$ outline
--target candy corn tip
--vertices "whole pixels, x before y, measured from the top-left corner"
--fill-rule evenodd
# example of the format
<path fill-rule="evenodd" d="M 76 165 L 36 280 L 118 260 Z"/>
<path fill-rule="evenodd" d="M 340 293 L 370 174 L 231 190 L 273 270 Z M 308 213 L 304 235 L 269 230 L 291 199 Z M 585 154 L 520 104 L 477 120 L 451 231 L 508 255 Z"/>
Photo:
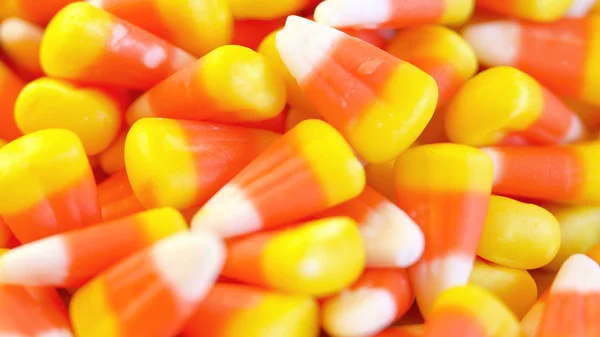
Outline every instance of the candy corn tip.
<path fill-rule="evenodd" d="M 389 11 L 388 1 L 377 0 L 367 3 L 361 0 L 328 0 L 320 3 L 315 10 L 314 17 L 316 22 L 329 26 L 339 28 L 343 27 L 358 26 L 365 28 L 376 28 L 378 23 L 385 22 L 387 19 Z"/>
<path fill-rule="evenodd" d="M 568 10 L 565 17 L 578 18 L 585 16 L 595 5 L 597 1 L 598 0 L 573 0 L 571 6 Z"/>
<path fill-rule="evenodd" d="M 0 43 L 15 41 L 19 41 L 22 37 L 27 35 L 30 30 L 31 24 L 19 18 L 8 18 L 0 23 Z"/>
<path fill-rule="evenodd" d="M 87 0 L 86 2 L 91 5 L 99 8 L 103 8 L 103 0 Z"/>
<path fill-rule="evenodd" d="M 563 264 L 556 277 L 551 289 L 551 292 L 572 291 L 583 293 L 600 292 L 600 266 L 591 258 L 583 254 L 575 254 L 568 258 Z"/>
<path fill-rule="evenodd" d="M 513 65 L 517 56 L 520 37 L 520 29 L 518 23 L 511 21 L 495 21 L 470 25 L 464 29 L 462 35 L 472 47 L 481 62 L 487 65 Z"/>

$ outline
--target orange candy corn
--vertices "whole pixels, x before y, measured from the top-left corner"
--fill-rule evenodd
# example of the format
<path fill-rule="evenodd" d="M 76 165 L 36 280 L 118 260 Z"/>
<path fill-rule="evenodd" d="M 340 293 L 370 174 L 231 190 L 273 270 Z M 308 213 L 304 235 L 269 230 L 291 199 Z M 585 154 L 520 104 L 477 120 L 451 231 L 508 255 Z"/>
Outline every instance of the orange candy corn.
<path fill-rule="evenodd" d="M 365 245 L 368 267 L 398 267 L 405 268 L 415 263 L 422 254 L 425 244 L 423 234 L 420 229 L 410 217 L 394 204 L 369 186 L 365 186 L 363 192 L 355 198 L 319 214 L 322 217 L 347 216 L 355 220 L 360 228 Z"/>
<path fill-rule="evenodd" d="M 375 0 L 367 2 L 356 0 L 327 0 L 318 5 L 315 11 L 315 20 L 320 23 L 337 28 L 352 27 L 374 28 L 381 27 L 401 28 L 436 23 L 451 25 L 458 25 L 464 22 L 472 15 L 475 0 Z"/>
<path fill-rule="evenodd" d="M 249 337 L 272 336 L 301 337 L 318 336 L 319 325 L 318 320 L 318 307 L 316 301 L 309 296 L 303 295 L 278 293 L 240 284 L 216 283 L 214 287 L 209 291 L 188 323 L 181 333 L 181 337 L 237 337 L 242 336 Z"/>
<path fill-rule="evenodd" d="M 390 200 L 395 202 L 394 173 L 394 169 L 395 159 L 393 160 L 379 164 L 369 164 L 365 166 L 365 170 L 367 179 L 367 184 L 374 189 L 380 193 L 385 196 Z"/>
<path fill-rule="evenodd" d="M 366 161 L 378 163 L 389 161 L 406 149 L 414 142 L 432 116 L 437 100 L 437 87 L 434 80 L 427 74 L 408 63 L 400 60 L 372 45 L 331 28 L 296 16 L 290 16 L 284 29 L 277 34 L 277 47 L 281 58 L 308 98 L 327 121 L 339 130 L 353 147 Z"/>
<path fill-rule="evenodd" d="M 102 85 L 108 85 L 141 90 L 146 90 L 185 66 L 193 62 L 194 58 L 182 50 L 133 25 L 87 3 L 77 2 L 67 6 L 56 15 L 47 27 L 41 47 L 41 63 L 46 75 Z M 85 45 L 72 42 L 74 41 L 85 41 Z"/>
<path fill-rule="evenodd" d="M 229 43 L 232 34 L 233 19 L 227 5 L 227 0 L 154 0 L 148 1 L 126 0 L 88 0 L 89 3 L 154 34 L 180 47 L 195 56 L 201 56 L 220 46 Z"/>
<path fill-rule="evenodd" d="M 135 195 L 128 178 L 126 171 L 122 170 L 105 179 L 102 183 L 98 184 L 98 195 L 102 211 L 102 217 L 104 221 L 116 219 L 125 216 L 144 211 L 146 209 L 141 203 Z"/>
<path fill-rule="evenodd" d="M 77 291 L 70 304 L 70 314 L 74 329 L 78 336 L 102 337 L 111 336 L 143 337 L 156 336 L 175 336 L 194 312 L 198 305 L 213 285 L 221 269 L 225 256 L 223 244 L 219 239 L 206 233 L 199 234 L 181 233 L 162 240 L 152 246 L 129 257 L 98 276 Z"/>
<path fill-rule="evenodd" d="M 273 32 L 284 26 L 286 18 L 284 17 L 268 20 L 235 20 L 234 28 L 234 32 L 231 44 L 243 46 L 256 50 L 264 39 Z"/>
<path fill-rule="evenodd" d="M 591 104 L 600 105 L 600 17 L 595 14 L 581 19 L 566 19 L 551 23 L 543 24 L 512 21 L 495 21 L 469 25 L 462 34 L 473 47 L 480 61 L 489 66 L 506 65 L 516 67 L 531 75 L 556 94 L 576 98 Z"/>
<path fill-rule="evenodd" d="M 74 133 L 63 129 L 47 129 L 26 135 L 8 144 L 0 149 L 0 214 L 21 243 L 25 243 L 99 222 L 101 217 L 95 181 L 81 142 Z"/>
<path fill-rule="evenodd" d="M 231 237 L 292 223 L 354 198 L 361 193 L 365 185 L 364 169 L 342 136 L 331 126 L 320 120 L 306 120 L 288 132 L 254 160 L 209 200 L 195 215 L 192 221 L 192 229 L 213 231 L 224 237 Z"/>
<path fill-rule="evenodd" d="M 142 204 L 149 208 L 167 206 L 183 209 L 203 204 L 249 163 L 279 138 L 278 134 L 267 131 L 201 122 L 153 118 L 145 118 L 135 123 L 129 131 L 125 146 L 125 163 L 132 188 Z"/>
<path fill-rule="evenodd" d="M 420 310 L 426 318 L 433 303 L 438 296 L 446 289 L 467 283 L 472 270 L 477 248 L 484 224 L 491 191 L 493 175 L 493 163 L 481 150 L 462 145 L 454 144 L 433 144 L 416 147 L 408 150 L 397 158 L 395 165 L 395 176 L 396 198 L 398 206 L 407 212 L 423 230 L 426 242 L 425 249 L 420 261 L 409 269 Z"/>
<path fill-rule="evenodd" d="M 287 292 L 306 294 L 321 297 L 332 295 L 349 286 L 357 280 L 364 269 L 365 255 L 363 243 L 356 223 L 348 217 L 327 218 L 301 224 L 290 228 L 258 233 L 230 240 L 227 244 L 228 250 L 228 257 L 221 275 L 234 280 Z"/>
<path fill-rule="evenodd" d="M 234 123 L 269 119 L 278 115 L 284 109 L 286 93 L 283 79 L 267 58 L 247 48 L 239 46 L 223 46 L 211 52 L 192 64 L 162 82 L 138 98 L 127 111 L 127 123 L 131 124 L 142 117 L 163 117 L 192 120 L 207 120 Z"/>
<path fill-rule="evenodd" d="M 477 6 L 481 8 L 505 15 L 535 21 L 555 21 L 565 16 L 574 17 L 584 16 L 591 8 L 596 0 L 507 0 L 477 0 Z"/>
<path fill-rule="evenodd" d="M 181 214 L 172 208 L 162 208 L 139 213 L 126 217 L 77 230 L 45 238 L 16 248 L 0 257 L 0 283 L 22 285 L 66 287 L 75 287 L 80 285 L 129 255 L 148 246 L 166 237 L 186 230 L 187 226 Z"/>
<path fill-rule="evenodd" d="M 38 25 L 42 26 L 46 25 L 59 10 L 69 4 L 78 1 L 76 0 L 46 0 L 42 1 L 36 0 L 0 0 L 0 5 L 4 10 L 9 12 L 12 16 L 16 16 Z"/>
<path fill-rule="evenodd" d="M 0 100 L 3 104 L 0 104 L 0 138 L 10 141 L 17 138 L 22 135 L 16 124 L 14 116 L 14 105 L 17 98 L 24 85 L 23 81 L 6 65 L 0 61 Z"/>
<path fill-rule="evenodd" d="M 484 149 L 486 153 L 494 160 L 494 193 L 545 200 L 596 205 L 600 204 L 600 181 L 595 177 L 600 169 L 600 142 L 590 142 L 577 145 L 548 147 L 496 147 Z"/>
<path fill-rule="evenodd" d="M 574 336 L 591 337 L 600 335 L 600 321 L 596 318 L 600 317 L 600 267 L 597 262 L 582 254 L 577 254 L 570 257 L 563 265 L 559 271 L 550 289 L 543 314 L 537 333 L 537 337 Z"/>
<path fill-rule="evenodd" d="M 18 245 L 18 242 L 4 221 L 0 216 L 0 249 L 5 248 L 11 248 Z"/>
<path fill-rule="evenodd" d="M 325 331 L 332 336 L 370 336 L 386 328 L 405 313 L 410 307 L 414 300 L 414 296 L 407 272 L 402 269 L 393 269 L 369 269 L 365 271 L 359 280 L 348 289 L 333 297 L 326 299 L 322 308 L 322 320 Z"/>
<path fill-rule="evenodd" d="M 125 164 L 124 153 L 125 143 L 127 135 L 127 131 L 122 131 L 106 149 L 98 155 L 99 164 L 103 172 L 110 175 L 122 170 L 125 169 Z"/>
<path fill-rule="evenodd" d="M 10 18 L 3 21 L 0 25 L 0 45 L 3 51 L 13 64 L 18 68 L 33 77 L 39 77 L 43 75 L 43 71 L 40 64 L 40 48 L 44 30 L 37 26 L 19 18 Z"/>
<path fill-rule="evenodd" d="M 418 67 L 433 77 L 437 84 L 439 93 L 438 106 L 442 106 L 459 89 L 462 84 L 476 73 L 478 69 L 478 62 L 474 51 L 462 37 L 452 30 L 441 26 L 428 25 L 400 31 L 392 40 L 386 50 L 391 54 Z"/>

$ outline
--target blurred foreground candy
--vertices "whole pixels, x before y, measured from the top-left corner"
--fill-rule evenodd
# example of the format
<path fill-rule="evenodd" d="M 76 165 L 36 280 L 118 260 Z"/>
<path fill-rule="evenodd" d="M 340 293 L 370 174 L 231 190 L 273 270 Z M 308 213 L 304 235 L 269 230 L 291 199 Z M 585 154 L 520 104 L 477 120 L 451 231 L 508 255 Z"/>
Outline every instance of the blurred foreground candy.
<path fill-rule="evenodd" d="M 193 62 L 194 58 L 186 52 L 143 30 L 102 10 L 83 2 L 77 2 L 67 6 L 58 13 L 47 27 L 41 47 L 41 63 L 46 75 L 102 85 L 110 85 L 141 90 L 146 90 L 185 66 Z M 75 42 L 85 40 L 85 44 Z"/>
<path fill-rule="evenodd" d="M 131 256 L 99 275 L 76 292 L 70 304 L 70 316 L 76 333 L 80 336 L 98 337 L 117 336 L 135 337 L 172 336 L 177 334 L 213 285 L 221 269 L 225 256 L 223 244 L 219 239 L 206 233 L 197 234 L 181 233 L 162 240 L 150 247 Z"/>
<path fill-rule="evenodd" d="M 565 16 L 583 16 L 589 11 L 596 0 L 503 0 L 477 0 L 477 5 L 482 8 L 489 10 L 508 16 L 535 21 L 554 21 Z"/>
<path fill-rule="evenodd" d="M 263 229 L 269 229 L 296 222 L 354 198 L 361 193 L 365 185 L 365 176 L 363 168 L 342 136 L 331 126 L 320 120 L 308 120 L 299 124 L 274 143 L 247 166 L 208 201 L 195 215 L 192 221 L 192 229 L 197 230 L 207 230 L 215 232 L 222 237 L 231 237 L 254 232 Z"/>
<path fill-rule="evenodd" d="M 222 275 L 235 280 L 282 291 L 305 294 L 321 297 L 332 295 L 355 282 L 361 274 L 365 265 L 365 257 L 364 246 L 356 223 L 348 217 L 336 217 L 302 223 L 290 228 L 258 233 L 230 240 L 227 244 L 228 255 Z"/>
<path fill-rule="evenodd" d="M 426 318 L 434 301 L 445 290 L 452 287 L 466 284 L 471 273 L 476 251 L 484 224 L 489 201 L 493 175 L 492 161 L 480 150 L 463 145 L 453 144 L 434 144 L 416 147 L 408 150 L 398 157 L 395 164 L 395 176 L 396 198 L 398 206 L 407 212 L 421 228 L 425 236 L 426 243 L 423 255 L 417 264 L 409 268 L 419 308 Z"/>
<path fill-rule="evenodd" d="M 43 71 L 40 64 L 40 48 L 44 30 L 37 26 L 19 18 L 10 18 L 3 21 L 0 25 L 0 46 L 11 62 L 20 70 L 25 72 L 32 77 L 38 77 L 43 75 Z"/>
<path fill-rule="evenodd" d="M 342 133 L 355 150 L 369 163 L 379 163 L 391 160 L 411 145 L 423 130 L 433 114 L 437 100 L 437 87 L 434 80 L 428 75 L 414 66 L 395 57 L 368 43 L 323 25 L 295 16 L 289 16 L 284 29 L 277 34 L 277 48 L 283 61 L 310 101 L 324 118 Z"/>
<path fill-rule="evenodd" d="M 92 172 L 81 142 L 73 132 L 62 129 L 46 129 L 26 135 L 8 144 L 0 149 L 0 214 L 20 242 L 25 243 L 99 222 L 101 218 L 100 207 L 98 200 L 96 186 Z"/>
<path fill-rule="evenodd" d="M 122 170 L 112 175 L 100 183 L 97 188 L 99 200 L 102 212 L 102 219 L 105 221 L 116 219 L 125 216 L 144 211 L 146 209 L 135 195 L 128 178 L 126 170 Z"/>

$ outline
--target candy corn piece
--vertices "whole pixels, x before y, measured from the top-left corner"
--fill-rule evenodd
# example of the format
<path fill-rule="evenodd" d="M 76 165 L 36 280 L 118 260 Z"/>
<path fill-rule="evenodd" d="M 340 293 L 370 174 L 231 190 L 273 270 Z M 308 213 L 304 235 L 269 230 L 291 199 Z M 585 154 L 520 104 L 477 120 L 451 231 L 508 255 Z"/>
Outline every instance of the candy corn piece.
<path fill-rule="evenodd" d="M 56 15 L 47 27 L 41 47 L 41 63 L 46 75 L 102 85 L 108 85 L 141 90 L 146 90 L 185 66 L 193 62 L 194 58 L 182 50 L 135 26 L 87 3 L 77 2 L 67 6 Z M 85 41 L 85 45 L 72 42 L 74 41 Z"/>
<path fill-rule="evenodd" d="M 362 273 L 365 263 L 365 255 L 363 243 L 356 223 L 348 217 L 336 217 L 307 222 L 291 228 L 253 234 L 231 240 L 227 243 L 228 257 L 222 272 L 223 276 L 239 281 L 282 291 L 312 295 L 321 297 L 333 294 L 354 283 Z"/>
<path fill-rule="evenodd" d="M 98 276 L 77 291 L 70 304 L 70 314 L 74 329 L 78 336 L 102 337 L 111 336 L 143 337 L 156 336 L 175 336 L 194 312 L 198 305 L 213 285 L 221 269 L 225 256 L 223 244 L 220 239 L 206 233 L 197 234 L 181 233 L 162 240 L 152 246 L 129 257 Z"/>
<path fill-rule="evenodd" d="M 424 332 L 424 325 L 403 325 L 401 326 L 393 326 L 373 336 L 375 337 L 422 337 Z"/>
<path fill-rule="evenodd" d="M 40 337 L 44 336 L 53 337 L 73 337 L 66 310 L 55 290 L 50 288 L 27 287 L 3 285 L 0 285 L 0 335 L 5 336 L 31 336 Z"/>
<path fill-rule="evenodd" d="M 369 164 L 365 166 L 366 177 L 368 185 L 386 197 L 390 200 L 395 202 L 394 173 L 394 169 L 395 159 L 384 163 L 376 164 Z"/>
<path fill-rule="evenodd" d="M 125 146 L 125 160 L 127 172 L 133 189 L 142 204 L 149 208 L 167 206 L 183 209 L 201 205 L 209 199 L 234 176 L 256 157 L 279 138 L 278 134 L 267 131 L 201 122 L 154 118 L 145 118 L 135 123 L 129 131 Z M 226 213 L 236 212 L 233 208 Z"/>
<path fill-rule="evenodd" d="M 471 0 L 374 0 L 367 2 L 360 0 L 327 0 L 318 5 L 315 11 L 315 21 L 336 28 L 352 27 L 375 28 L 387 27 L 394 28 L 401 28 L 435 23 L 451 25 L 458 25 L 466 21 L 472 14 L 475 1 Z"/>
<path fill-rule="evenodd" d="M 40 64 L 40 47 L 44 31 L 43 29 L 22 19 L 16 18 L 10 18 L 3 21 L 0 25 L 0 45 L 3 51 L 13 64 L 18 68 L 34 77 L 38 77 L 43 75 L 43 71 Z"/>
<path fill-rule="evenodd" d="M 14 104 L 20 92 L 24 85 L 23 81 L 6 65 L 0 61 L 0 100 L 3 104 L 0 104 L 0 138 L 9 141 L 17 138 L 22 135 L 16 124 L 14 116 Z"/>
<path fill-rule="evenodd" d="M 504 15 L 534 21 L 555 21 L 565 16 L 569 11 L 572 4 L 575 5 L 575 1 L 579 5 L 583 2 L 579 0 L 508 0 L 477 0 L 477 6 L 483 9 L 495 12 Z M 577 9 L 572 10 L 577 11 Z"/>
<path fill-rule="evenodd" d="M 540 145 L 548 145 L 571 142 L 582 139 L 586 134 L 580 118 L 555 96 L 540 85 L 531 77 L 515 68 L 509 67 L 495 67 L 480 73 L 467 82 L 458 92 L 447 108 L 445 120 L 446 133 L 451 141 L 474 146 L 488 146 L 500 144 L 510 144 L 516 136 L 529 144 Z"/>
<path fill-rule="evenodd" d="M 493 163 L 481 150 L 458 144 L 431 144 L 410 149 L 398 157 L 395 164 L 395 182 L 397 203 L 421 228 L 424 234 L 426 243 L 423 255 L 417 264 L 410 267 L 409 271 L 419 307 L 423 316 L 427 318 L 433 302 L 445 289 L 466 284 L 471 273 L 479 240 L 484 224 L 490 196 L 493 176 Z"/>
<path fill-rule="evenodd" d="M 0 214 L 20 242 L 25 243 L 99 222 L 101 217 L 95 181 L 81 142 L 73 132 L 62 129 L 47 129 L 23 136 L 0 149 Z"/>
<path fill-rule="evenodd" d="M 318 336 L 319 325 L 318 318 L 318 309 L 316 301 L 309 296 L 303 295 L 278 293 L 240 284 L 216 283 L 214 287 L 209 291 L 180 335 L 184 337 L 240 337 L 280 336 L 293 337 Z"/>
<path fill-rule="evenodd" d="M 264 20 L 275 19 L 299 12 L 300 11 L 315 2 L 315 0 L 290 0 L 270 1 L 259 3 L 257 3 L 253 0 L 227 0 L 228 4 L 233 16 L 237 19 L 257 19 Z"/>
<path fill-rule="evenodd" d="M 538 337 L 570 336 L 598 336 L 600 332 L 600 322 L 597 318 L 600 313 L 600 267 L 597 262 L 582 254 L 577 254 L 570 257 L 563 265 L 559 271 L 550 289 L 537 334 Z"/>
<path fill-rule="evenodd" d="M 283 61 L 306 95 L 324 118 L 341 132 L 356 151 L 368 162 L 380 163 L 391 160 L 411 145 L 422 131 L 431 117 L 435 108 L 437 99 L 437 88 L 434 80 L 427 74 L 408 63 L 400 60 L 374 46 L 336 30 L 300 17 L 290 16 L 284 29 L 277 34 L 277 48 Z"/>
<path fill-rule="evenodd" d="M 279 18 L 267 20 L 235 20 L 234 27 L 234 32 L 231 44 L 242 46 L 255 50 L 256 50 L 264 39 L 275 31 L 284 26 L 286 19 L 285 17 L 279 17 Z"/>
<path fill-rule="evenodd" d="M 521 325 L 522 329 L 527 337 L 537 337 L 537 333 L 542 316 L 543 315 L 549 290 L 542 294 L 538 300 L 531 306 L 529 310 L 526 314 L 521 321 Z"/>
<path fill-rule="evenodd" d="M 587 252 L 586 255 L 593 259 L 595 261 L 600 264 L 600 243 L 598 243 Z"/>
<path fill-rule="evenodd" d="M 180 47 L 193 55 L 201 56 L 220 46 L 227 44 L 231 38 L 233 26 L 233 19 L 227 4 L 227 0 L 154 0 L 148 1 L 126 0 L 88 0 L 87 2 L 154 34 Z"/>
<path fill-rule="evenodd" d="M 600 169 L 600 142 L 590 142 L 581 144 L 560 147 L 556 146 L 540 147 L 498 147 L 486 148 L 485 152 L 494 160 L 494 193 L 506 195 L 572 203 L 600 205 L 600 181 L 595 177 Z"/>
<path fill-rule="evenodd" d="M 523 333 L 518 321 L 511 311 L 498 299 L 486 290 L 473 285 L 451 288 L 443 292 L 434 304 L 430 316 L 425 327 L 424 337 L 471 336 L 492 337 L 522 337 Z"/>
<path fill-rule="evenodd" d="M 306 120 L 287 133 L 253 161 L 219 191 L 197 212 L 192 221 L 192 230 L 211 230 L 223 237 L 231 237 L 292 223 L 313 215 L 351 199 L 360 194 L 365 186 L 365 176 L 363 166 L 354 155 L 351 148 L 337 131 L 325 122 L 318 120 Z"/>
<path fill-rule="evenodd" d="M 0 257 L 0 283 L 22 285 L 66 287 L 76 287 L 123 259 L 135 252 L 149 246 L 166 237 L 187 230 L 187 225 L 181 214 L 172 208 L 162 208 L 139 213 L 126 217 L 66 233 L 54 235 L 16 248 Z"/>
<path fill-rule="evenodd" d="M 511 310 L 515 315 L 519 319 L 525 316 L 532 305 L 536 302 L 538 293 L 536 282 L 527 270 L 511 268 L 498 265 L 480 260 L 476 260 L 468 283 L 476 285 L 491 292 L 504 302 Z"/>
<path fill-rule="evenodd" d="M 53 128 L 62 128 L 72 131 L 79 136 L 88 155 L 95 155 L 105 150 L 116 137 L 122 122 L 121 117 L 122 113 L 119 102 L 107 92 L 93 88 L 78 87 L 67 81 L 45 77 L 33 81 L 26 85 L 21 92 L 15 104 L 15 120 L 20 130 L 26 134 L 42 129 Z"/>
<path fill-rule="evenodd" d="M 18 245 L 18 242 L 2 218 L 0 216 L 0 249 L 5 248 L 11 248 Z"/>
<path fill-rule="evenodd" d="M 76 0 L 46 0 L 42 1 L 36 0 L 4 0 L 2 6 L 9 7 L 4 9 L 9 11 L 12 16 L 16 16 L 38 25 L 42 26 L 46 25 L 59 10 L 69 4 L 78 1 Z"/>
<path fill-rule="evenodd" d="M 433 77 L 437 84 L 439 93 L 438 106 L 442 106 L 461 87 L 463 83 L 478 71 L 478 63 L 475 53 L 468 43 L 457 33 L 450 29 L 440 26 L 428 25 L 401 31 L 392 39 L 387 48 L 389 53 L 416 66 Z"/>
<path fill-rule="evenodd" d="M 544 24 L 513 21 L 497 21 L 487 22 L 470 25 L 463 31 L 463 35 L 473 47 L 480 61 L 489 66 L 507 65 L 517 67 L 535 78 L 553 92 L 557 94 L 578 99 L 591 104 L 600 105 L 600 17 L 595 14 L 581 19 L 565 19 L 557 22 Z"/>
<path fill-rule="evenodd" d="M 102 217 L 104 221 L 116 219 L 125 216 L 144 211 L 146 209 L 135 195 L 128 178 L 126 171 L 122 170 L 105 179 L 102 183 L 98 184 L 98 196 L 102 211 Z"/>
<path fill-rule="evenodd" d="M 110 175 L 125 169 L 125 164 L 124 153 L 125 143 L 127 135 L 127 131 L 124 131 L 119 134 L 109 146 L 102 152 L 98 156 L 99 164 L 103 172 Z"/>
<path fill-rule="evenodd" d="M 370 336 L 383 330 L 404 314 L 409 309 L 413 302 L 414 296 L 406 270 L 388 268 L 390 269 L 369 269 L 365 271 L 359 280 L 348 289 L 324 301 L 322 309 L 322 319 L 324 330 L 331 336 Z"/>
<path fill-rule="evenodd" d="M 415 263 L 423 252 L 425 244 L 422 231 L 414 221 L 396 205 L 367 185 L 359 196 L 320 214 L 321 217 L 347 216 L 355 220 L 360 228 L 366 250 L 367 266 L 372 267 L 398 267 L 405 268 Z"/>
<path fill-rule="evenodd" d="M 163 117 L 192 120 L 207 120 L 226 122 L 239 122 L 265 120 L 276 116 L 284 109 L 286 96 L 284 80 L 267 58 L 247 48 L 233 45 L 218 48 L 159 84 L 137 99 L 127 111 L 127 121 L 130 125 L 137 120 L 144 117 Z"/>

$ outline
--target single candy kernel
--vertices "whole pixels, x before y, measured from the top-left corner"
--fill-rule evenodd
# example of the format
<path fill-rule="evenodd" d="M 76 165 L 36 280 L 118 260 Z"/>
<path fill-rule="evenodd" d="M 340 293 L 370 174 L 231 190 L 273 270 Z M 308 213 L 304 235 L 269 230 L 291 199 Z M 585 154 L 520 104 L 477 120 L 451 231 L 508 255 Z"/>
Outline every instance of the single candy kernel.
<path fill-rule="evenodd" d="M 56 235 L 23 245 L 14 249 L 0 257 L 0 283 L 6 284 L 61 287 L 79 287 L 87 281 L 133 253 L 150 246 L 166 237 L 187 230 L 187 225 L 181 214 L 172 208 L 162 208 L 139 213 L 126 217 L 66 233 Z"/>
<path fill-rule="evenodd" d="M 349 286 L 357 280 L 363 271 L 365 264 L 365 255 L 363 242 L 356 223 L 352 219 L 344 217 L 334 217 L 308 222 L 286 229 L 257 233 L 227 241 L 228 257 L 221 275 L 235 280 L 282 291 L 323 297 L 334 294 Z"/>
<path fill-rule="evenodd" d="M 466 41 L 457 33 L 452 30 L 441 26 L 427 25 L 401 31 L 394 37 L 387 47 L 387 51 L 400 59 L 413 64 L 433 77 L 437 84 L 439 93 L 438 107 L 443 106 L 469 78 L 473 76 L 478 70 L 478 62 L 474 51 Z"/>
<path fill-rule="evenodd" d="M 33 241 L 55 234 L 86 226 L 100 221 L 101 216 L 95 181 L 86 155 L 81 142 L 75 134 L 70 131 L 62 129 L 46 129 L 26 135 L 8 144 L 0 149 L 0 214 L 20 242 L 25 243 Z"/>
<path fill-rule="evenodd" d="M 15 104 L 15 120 L 20 130 L 25 134 L 44 129 L 53 128 L 60 128 L 72 131 L 80 138 L 88 155 L 95 155 L 105 150 L 116 137 L 121 126 L 121 120 L 122 112 L 118 101 L 107 92 L 93 88 L 79 87 L 67 81 L 45 77 L 33 81 L 26 85 L 21 92 Z"/>
<path fill-rule="evenodd" d="M 536 283 L 530 274 L 525 270 L 506 267 L 477 260 L 474 265 L 472 273 L 468 283 L 477 285 L 489 291 L 495 295 L 505 303 L 510 308 L 517 318 L 521 319 L 528 311 L 531 306 L 536 302 L 538 293 Z"/>
<path fill-rule="evenodd" d="M 368 43 L 326 26 L 295 16 L 289 16 L 285 28 L 277 34 L 277 48 L 282 59 L 290 72 L 296 79 L 307 97 L 325 119 L 341 132 L 360 156 L 370 163 L 382 163 L 393 159 L 412 144 L 423 130 L 433 114 L 437 100 L 437 86 L 431 77 L 416 67 L 395 57 Z"/>
<path fill-rule="evenodd" d="M 301 220 L 356 197 L 361 193 L 365 185 L 365 173 L 362 165 L 353 153 L 352 149 L 335 129 L 323 121 L 313 119 L 302 122 L 287 133 L 247 166 L 204 205 L 195 215 L 192 221 L 192 230 L 211 230 L 226 238 L 254 232 L 263 229 L 275 228 Z"/>
<path fill-rule="evenodd" d="M 284 109 L 286 97 L 284 80 L 269 59 L 245 47 L 231 45 L 218 48 L 162 82 L 138 98 L 127 111 L 127 121 L 130 125 L 144 117 L 163 117 L 192 120 L 208 120 L 226 123 L 265 120 L 276 116 Z"/>
<path fill-rule="evenodd" d="M 141 29 L 102 10 L 83 2 L 76 2 L 65 7 L 55 16 L 47 27 L 41 47 L 41 63 L 46 75 L 102 85 L 109 85 L 141 90 L 146 90 L 185 66 L 193 62 L 194 58 L 182 50 Z M 86 41 L 84 45 L 72 41 Z"/>
<path fill-rule="evenodd" d="M 509 67 L 494 67 L 478 74 L 465 84 L 451 101 L 446 111 L 445 123 L 447 136 L 453 141 L 473 146 L 487 146 L 520 142 L 537 145 L 548 145 L 571 142 L 582 139 L 586 134 L 580 118 L 555 96 L 537 83 L 535 79 L 515 68 Z"/>
<path fill-rule="evenodd" d="M 279 134 L 267 131 L 202 122 L 155 118 L 144 118 L 135 123 L 129 131 L 125 145 L 125 161 L 127 172 L 134 192 L 143 205 L 149 208 L 171 206 L 181 210 L 203 204 L 249 163 L 279 138 Z M 228 212 L 235 211 L 231 208 Z"/>
<path fill-rule="evenodd" d="M 249 337 L 270 336 L 302 337 L 311 336 L 318 336 L 319 327 L 318 306 L 315 300 L 311 296 L 295 294 L 280 293 L 240 284 L 216 283 L 200 304 L 198 308 L 181 333 L 181 337 L 234 337 L 245 336 Z"/>
<path fill-rule="evenodd" d="M 557 255 L 561 242 L 561 231 L 558 220 L 549 212 L 540 206 L 524 203 L 508 198 L 497 196 L 491 196 L 486 220 L 477 251 L 478 255 L 489 261 L 508 267 L 523 269 L 532 269 L 539 268 L 549 263 Z"/>
<path fill-rule="evenodd" d="M 191 317 L 201 301 L 213 285 L 220 272 L 225 256 L 223 244 L 219 239 L 206 233 L 199 234 L 181 233 L 157 242 L 152 246 L 130 256 L 87 283 L 75 293 L 70 304 L 69 313 L 77 336 L 104 337 L 109 336 L 122 337 L 174 336 L 180 331 L 187 320 Z"/>
<path fill-rule="evenodd" d="M 98 195 L 102 211 L 102 220 L 107 221 L 112 220 L 131 215 L 146 210 L 134 193 L 125 170 L 123 170 L 113 174 L 98 185 Z"/>
<path fill-rule="evenodd" d="M 551 23 L 537 23 L 500 20 L 473 24 L 464 29 L 463 35 L 473 47 L 481 63 L 490 66 L 508 65 L 518 68 L 529 74 L 553 92 L 559 95 L 575 98 L 594 105 L 600 106 L 600 15 L 591 15 L 580 19 L 566 19 Z"/>
<path fill-rule="evenodd" d="M 424 317 L 428 317 L 432 304 L 440 294 L 449 288 L 466 284 L 471 273 L 477 247 L 484 224 L 489 201 L 493 175 L 492 161 L 481 150 L 458 144 L 434 144 L 416 147 L 408 150 L 399 156 L 395 164 L 395 183 L 397 204 L 420 226 L 425 236 L 425 249 L 420 261 L 409 269 L 419 307 Z"/>
<path fill-rule="evenodd" d="M 154 34 L 168 41 L 194 55 L 199 57 L 214 49 L 230 42 L 233 28 L 233 19 L 228 7 L 227 0 L 152 0 L 148 1 L 126 0 L 88 0 L 89 3 Z"/>
<path fill-rule="evenodd" d="M 327 0 L 318 5 L 315 11 L 315 21 L 333 27 L 340 28 L 349 27 L 378 28 L 382 27 L 401 28 L 435 23 L 451 25 L 459 25 L 467 20 L 471 16 L 475 4 L 475 0 L 376 0 L 368 2 L 357 0 Z"/>
<path fill-rule="evenodd" d="M 17 138 L 22 135 L 16 124 L 14 116 L 14 105 L 17 98 L 24 85 L 23 81 L 6 65 L 0 61 L 0 100 L 3 104 L 0 104 L 0 138 L 9 141 Z"/>
<path fill-rule="evenodd" d="M 18 18 L 10 18 L 3 21 L 0 25 L 0 45 L 3 51 L 13 64 L 19 69 L 25 72 L 32 77 L 36 77 L 43 76 L 43 71 L 40 64 L 40 48 L 44 30 L 40 27 Z"/>

